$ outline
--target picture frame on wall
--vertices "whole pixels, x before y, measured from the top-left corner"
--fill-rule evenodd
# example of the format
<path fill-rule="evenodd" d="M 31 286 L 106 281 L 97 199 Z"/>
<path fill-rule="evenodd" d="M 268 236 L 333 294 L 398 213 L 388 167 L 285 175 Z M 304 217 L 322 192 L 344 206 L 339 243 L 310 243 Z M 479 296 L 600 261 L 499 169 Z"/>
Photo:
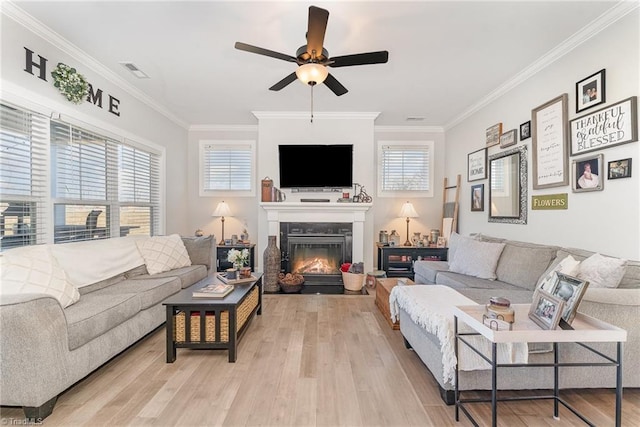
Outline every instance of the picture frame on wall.
<path fill-rule="evenodd" d="M 619 145 L 638 141 L 637 97 L 633 96 L 626 99 L 574 119 L 570 121 L 571 151 L 571 156 L 608 148 Z"/>
<path fill-rule="evenodd" d="M 502 132 L 502 123 L 500 122 L 486 129 L 486 146 L 488 147 L 496 145 L 499 143 L 499 139 Z"/>
<path fill-rule="evenodd" d="M 606 70 L 602 69 L 576 83 L 576 113 L 580 112 L 598 105 L 605 103 L 606 99 L 606 87 L 605 82 Z"/>
<path fill-rule="evenodd" d="M 468 182 L 479 180 L 487 178 L 487 152 L 486 148 L 484 148 L 468 154 Z"/>
<path fill-rule="evenodd" d="M 533 109 L 531 123 L 533 156 L 533 189 L 542 189 L 569 185 L 569 174 L 568 170 L 569 148 L 568 99 L 568 94 L 565 93 Z"/>
<path fill-rule="evenodd" d="M 603 176 L 604 170 L 604 158 L 602 154 L 591 156 L 578 159 L 573 160 L 572 166 L 573 184 L 573 192 L 603 191 L 604 185 L 604 180 Z"/>
<path fill-rule="evenodd" d="M 516 144 L 517 140 L 516 129 L 512 129 L 501 134 L 499 138 L 500 148 L 506 148 Z"/>
<path fill-rule="evenodd" d="M 480 212 L 484 211 L 484 184 L 471 185 L 471 212 Z"/>
<path fill-rule="evenodd" d="M 527 139 L 531 137 L 531 122 L 530 120 L 526 122 L 519 125 L 519 133 L 520 141 L 526 140 Z"/>
<path fill-rule="evenodd" d="M 558 326 L 564 309 L 564 300 L 553 295 L 541 289 L 537 289 L 534 294 L 534 298 L 529 310 L 528 317 L 539 326 L 543 329 L 548 330 L 553 330 Z"/>
<path fill-rule="evenodd" d="M 630 178 L 631 174 L 632 158 L 627 158 L 608 162 L 608 179 Z"/>

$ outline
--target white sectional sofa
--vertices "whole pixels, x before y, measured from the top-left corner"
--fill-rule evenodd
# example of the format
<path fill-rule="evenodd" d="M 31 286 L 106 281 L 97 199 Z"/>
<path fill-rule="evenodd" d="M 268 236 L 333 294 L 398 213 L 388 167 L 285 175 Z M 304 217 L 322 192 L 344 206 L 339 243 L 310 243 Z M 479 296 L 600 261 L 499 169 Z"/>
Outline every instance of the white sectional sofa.
<path fill-rule="evenodd" d="M 206 277 L 213 264 L 213 236 L 198 238 L 183 238 L 170 236 L 138 238 L 130 237 L 54 245 L 41 245 L 10 250 L 2 255 L 2 283 L 0 299 L 0 405 L 24 407 L 26 418 L 37 421 L 43 419 L 52 412 L 58 395 L 164 323 L 166 314 L 161 301 Z"/>
<path fill-rule="evenodd" d="M 415 283 L 427 286 L 436 284 L 449 287 L 478 304 L 486 304 L 491 296 L 504 296 L 514 303 L 531 303 L 536 286 L 569 255 L 581 262 L 593 256 L 593 252 L 577 249 L 548 246 L 482 236 L 464 237 L 453 234 L 451 240 L 448 261 L 415 261 Z M 640 262 L 627 260 L 624 264 L 621 280 L 616 288 L 589 286 L 579 306 L 578 311 L 622 328 L 628 332 L 628 341 L 624 344 L 623 387 L 640 387 L 640 268 Z M 400 329 L 408 345 L 414 349 L 439 383 L 444 400 L 453 404 L 453 382 L 444 375 L 442 344 L 435 334 L 426 332 L 424 327 L 418 324 L 407 311 L 399 307 Z M 546 389 L 553 387 L 553 370 L 548 368 L 513 368 L 499 372 L 498 385 L 500 389 Z M 561 376 L 561 388 L 594 388 L 615 386 L 615 369 L 610 367 L 573 367 L 564 369 L 570 372 Z M 461 371 L 460 388 L 467 390 L 491 389 L 490 370 Z M 497 258 L 484 250 L 465 251 L 464 244 L 470 240 L 503 244 Z M 581 361 L 593 359 L 586 350 L 578 346 L 569 346 L 561 351 L 561 361 Z M 531 346 L 529 352 L 529 363 L 551 361 L 551 354 L 542 346 Z M 479 270 L 481 274 L 493 271 L 493 278 L 481 278 L 468 274 L 450 271 L 454 262 L 458 271 Z M 607 354 L 614 355 L 615 346 L 610 345 L 594 346 L 603 349 Z M 487 260 L 494 265 L 473 267 L 473 263 Z"/>

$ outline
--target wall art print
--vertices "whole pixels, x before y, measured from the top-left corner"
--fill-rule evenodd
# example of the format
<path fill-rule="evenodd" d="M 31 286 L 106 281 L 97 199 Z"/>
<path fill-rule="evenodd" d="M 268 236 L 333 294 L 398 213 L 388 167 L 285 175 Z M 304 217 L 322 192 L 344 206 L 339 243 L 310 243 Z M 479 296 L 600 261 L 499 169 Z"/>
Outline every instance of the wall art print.
<path fill-rule="evenodd" d="M 568 107 L 568 95 L 565 93 L 533 109 L 532 114 L 533 182 L 533 189 L 539 189 L 563 186 L 569 185 L 568 162 L 568 152 L 569 130 L 567 117 Z"/>

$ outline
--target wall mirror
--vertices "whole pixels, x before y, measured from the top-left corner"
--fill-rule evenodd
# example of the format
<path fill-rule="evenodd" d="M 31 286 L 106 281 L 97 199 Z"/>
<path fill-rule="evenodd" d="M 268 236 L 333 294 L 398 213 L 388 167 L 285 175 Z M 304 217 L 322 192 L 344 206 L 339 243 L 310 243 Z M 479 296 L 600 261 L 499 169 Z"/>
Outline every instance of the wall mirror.
<path fill-rule="evenodd" d="M 489 222 L 495 222 L 519 224 L 526 224 L 527 220 L 527 146 L 521 146 L 489 156 L 489 169 L 490 173 L 489 194 Z"/>

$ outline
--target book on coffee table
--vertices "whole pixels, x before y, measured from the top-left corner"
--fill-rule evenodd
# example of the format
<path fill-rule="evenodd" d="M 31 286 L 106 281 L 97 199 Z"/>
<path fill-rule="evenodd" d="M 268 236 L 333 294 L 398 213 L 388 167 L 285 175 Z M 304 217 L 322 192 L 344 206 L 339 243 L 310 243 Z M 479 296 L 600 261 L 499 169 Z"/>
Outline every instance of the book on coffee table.
<path fill-rule="evenodd" d="M 233 291 L 234 287 L 230 284 L 209 284 L 195 291 L 193 291 L 192 296 L 195 298 L 224 298 L 228 294 Z"/>
<path fill-rule="evenodd" d="M 250 277 L 244 278 L 235 279 L 235 273 L 232 278 L 227 277 L 227 273 L 221 272 L 223 273 L 217 273 L 216 276 L 217 279 L 226 284 L 233 285 L 253 282 L 254 281 L 258 278 L 252 275 Z"/>

